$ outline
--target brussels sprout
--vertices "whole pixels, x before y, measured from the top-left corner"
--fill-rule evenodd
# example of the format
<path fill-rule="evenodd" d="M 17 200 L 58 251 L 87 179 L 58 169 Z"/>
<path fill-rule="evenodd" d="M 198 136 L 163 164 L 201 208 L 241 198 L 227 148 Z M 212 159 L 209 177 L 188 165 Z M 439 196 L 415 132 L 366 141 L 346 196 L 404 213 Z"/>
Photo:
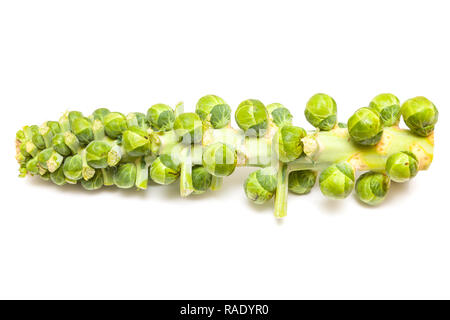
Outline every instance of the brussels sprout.
<path fill-rule="evenodd" d="M 47 170 L 46 172 L 43 172 L 40 176 L 41 179 L 45 181 L 49 181 L 50 179 L 50 174 Z"/>
<path fill-rule="evenodd" d="M 336 125 L 340 128 L 347 128 L 347 124 L 345 123 L 340 122 Z"/>
<path fill-rule="evenodd" d="M 195 113 L 181 113 L 176 119 L 174 123 L 174 129 L 176 134 L 182 141 L 185 144 L 199 143 L 202 139 L 202 123 L 200 117 Z"/>
<path fill-rule="evenodd" d="M 150 124 L 153 130 L 160 131 L 167 131 L 172 130 L 174 124 L 175 118 L 174 111 L 168 105 L 164 104 L 156 104 L 148 109 L 147 114 L 147 120 Z"/>
<path fill-rule="evenodd" d="M 39 150 L 36 147 L 31 141 L 27 141 L 22 143 L 21 142 L 19 149 L 20 147 L 20 153 L 25 157 L 32 157 L 36 156 Z"/>
<path fill-rule="evenodd" d="M 170 155 L 165 154 L 161 154 L 158 158 L 154 160 L 151 166 L 150 171 L 150 176 L 154 182 L 159 184 L 166 185 L 170 184 L 177 180 L 180 174 L 180 165 L 173 160 Z"/>
<path fill-rule="evenodd" d="M 18 130 L 16 133 L 16 140 L 21 141 L 19 142 L 24 142 L 26 140 L 26 136 L 23 130 Z"/>
<path fill-rule="evenodd" d="M 267 110 L 269 115 L 274 123 L 279 127 L 281 127 L 285 125 L 290 125 L 292 124 L 292 120 L 293 118 L 289 110 L 279 103 L 274 103 L 267 105 Z"/>
<path fill-rule="evenodd" d="M 127 153 L 131 156 L 144 156 L 150 153 L 151 144 L 146 132 L 136 127 L 132 127 L 124 132 L 122 140 L 123 146 Z"/>
<path fill-rule="evenodd" d="M 219 142 L 211 145 L 207 146 L 203 154 L 203 165 L 207 171 L 211 174 L 215 176 L 221 177 L 228 176 L 235 170 L 237 163 L 237 154 L 234 148 L 231 146 Z"/>
<path fill-rule="evenodd" d="M 133 112 L 128 114 L 126 118 L 127 120 L 127 124 L 128 128 L 130 128 L 135 127 L 145 131 L 148 129 L 148 126 L 145 114 L 138 112 Z"/>
<path fill-rule="evenodd" d="M 50 172 L 53 172 L 57 170 L 61 165 L 64 159 L 64 157 L 57 153 L 54 149 L 50 147 L 40 152 L 37 157 L 39 162 L 40 166 L 46 169 Z"/>
<path fill-rule="evenodd" d="M 69 147 L 72 152 L 72 153 L 77 154 L 80 149 L 80 144 L 77 138 L 72 132 L 69 131 L 64 133 L 64 143 Z"/>
<path fill-rule="evenodd" d="M 114 182 L 117 187 L 122 188 L 130 188 L 134 186 L 135 184 L 137 171 L 136 169 L 136 165 L 133 163 L 125 163 L 127 164 L 122 164 L 120 165 L 115 173 L 114 178 Z"/>
<path fill-rule="evenodd" d="M 85 190 L 95 190 L 99 189 L 104 185 L 103 180 L 102 170 L 96 170 L 95 174 L 94 175 L 91 179 L 87 180 L 81 180 L 81 184 Z"/>
<path fill-rule="evenodd" d="M 401 113 L 406 124 L 415 134 L 422 136 L 427 136 L 433 132 L 435 124 L 437 123 L 439 114 L 437 109 L 431 101 L 424 97 L 419 96 L 419 97 L 412 98 L 404 102 L 401 108 Z"/>
<path fill-rule="evenodd" d="M 92 127 L 92 123 L 86 118 L 82 117 L 78 117 L 73 120 L 71 127 L 72 132 L 73 132 L 78 139 L 81 144 L 86 145 L 94 139 L 94 136 Z"/>
<path fill-rule="evenodd" d="M 289 174 L 289 180 L 288 185 L 289 191 L 300 195 L 309 193 L 314 185 L 315 185 L 317 174 L 315 171 L 309 170 L 300 170 L 298 171 L 294 171 Z"/>
<path fill-rule="evenodd" d="M 107 114 L 108 115 L 110 112 L 110 110 L 106 108 L 97 108 L 92 114 L 93 119 L 96 120 L 103 121 Z"/>
<path fill-rule="evenodd" d="M 105 133 L 111 138 L 115 139 L 119 137 L 127 128 L 127 125 L 126 118 L 123 114 L 116 112 L 111 112 L 104 117 L 103 122 L 105 129 Z"/>
<path fill-rule="evenodd" d="M 61 166 L 55 171 L 51 173 L 50 174 L 50 180 L 57 185 L 64 185 L 66 182 L 65 176 L 63 171 L 63 167 Z"/>
<path fill-rule="evenodd" d="M 250 136 L 255 136 L 259 137 L 265 134 L 268 124 L 268 114 L 266 109 L 264 105 L 261 101 L 254 99 L 250 99 L 244 101 L 240 103 L 235 113 L 235 119 L 238 126 Z"/>
<path fill-rule="evenodd" d="M 52 145 L 55 151 L 64 156 L 67 156 L 71 154 L 71 149 L 65 144 L 65 140 L 64 135 L 65 134 L 59 133 L 53 137 L 52 141 Z"/>
<path fill-rule="evenodd" d="M 408 151 L 404 151 L 393 154 L 387 159 L 386 166 L 386 172 L 392 180 L 399 183 L 408 181 L 416 175 L 418 171 L 418 162 L 417 158 L 413 153 Z"/>
<path fill-rule="evenodd" d="M 70 113 L 69 111 L 68 117 L 70 125 L 71 127 L 75 119 L 82 118 L 83 118 L 83 114 L 81 112 L 77 111 L 71 111 Z"/>
<path fill-rule="evenodd" d="M 215 95 L 206 95 L 199 99 L 197 103 L 195 112 L 197 113 L 202 121 L 205 121 L 211 113 L 214 107 L 218 105 L 223 105 L 227 103 L 221 98 Z"/>
<path fill-rule="evenodd" d="M 364 107 L 357 110 L 349 119 L 347 124 L 349 134 L 354 141 L 359 144 L 364 145 L 373 145 L 377 144 L 380 140 L 382 136 L 383 130 L 382 123 L 378 112 L 368 107 Z"/>
<path fill-rule="evenodd" d="M 212 179 L 213 176 L 202 166 L 194 166 L 192 169 L 192 181 L 194 189 L 194 193 L 196 194 L 200 194 L 205 192 L 211 187 Z"/>
<path fill-rule="evenodd" d="M 247 198 L 257 204 L 262 204 L 273 197 L 277 187 L 277 173 L 275 169 L 269 167 L 254 171 L 249 175 L 244 184 L 244 188 Z"/>
<path fill-rule="evenodd" d="M 370 103 L 369 107 L 375 110 L 379 113 L 383 126 L 387 127 L 389 126 L 398 125 L 400 118 L 400 102 L 398 98 L 394 95 L 389 93 L 380 94 L 373 98 Z"/>
<path fill-rule="evenodd" d="M 220 104 L 213 107 L 210 114 L 210 122 L 213 127 L 213 128 L 218 129 L 223 128 L 229 125 L 231 121 L 231 108 L 226 104 Z"/>
<path fill-rule="evenodd" d="M 108 166 L 107 162 L 108 154 L 111 149 L 111 145 L 104 141 L 92 141 L 86 148 L 86 158 L 87 164 L 93 168 L 99 169 L 104 168 Z"/>
<path fill-rule="evenodd" d="M 302 154 L 303 150 L 303 144 L 301 139 L 306 136 L 306 131 L 302 128 L 290 125 L 285 125 L 278 130 L 273 139 L 274 139 L 275 150 L 277 154 L 279 160 L 283 162 L 290 162 L 298 158 Z"/>
<path fill-rule="evenodd" d="M 35 175 L 39 174 L 39 165 L 38 158 L 36 157 L 27 161 L 26 166 L 27 172 L 32 173 L 30 174 Z"/>
<path fill-rule="evenodd" d="M 42 149 L 46 148 L 45 142 L 43 137 L 42 136 L 39 131 L 39 127 L 35 125 L 33 125 L 29 127 L 29 128 L 32 141 L 38 149 Z"/>
<path fill-rule="evenodd" d="M 347 197 L 351 192 L 354 186 L 355 176 L 354 169 L 349 163 L 345 162 L 339 162 L 341 163 L 334 164 L 325 169 L 319 176 L 319 183 L 321 191 L 324 195 L 330 198 L 335 199 L 342 199 Z"/>
<path fill-rule="evenodd" d="M 332 129 L 335 125 L 337 120 L 337 106 L 335 100 L 331 97 L 323 93 L 319 93 L 312 96 L 307 103 L 304 114 L 307 120 L 315 127 L 321 130 L 328 131 Z"/>
<path fill-rule="evenodd" d="M 372 172 L 366 172 L 359 177 L 356 182 L 355 188 L 357 196 L 363 202 L 369 205 L 377 205 L 383 201 L 390 187 L 390 180 L 388 176 L 382 173 Z"/>
<path fill-rule="evenodd" d="M 82 178 L 82 175 L 83 163 L 81 155 L 73 155 L 75 156 L 70 156 L 65 159 L 63 166 L 63 170 L 65 177 L 71 180 L 78 180 Z"/>

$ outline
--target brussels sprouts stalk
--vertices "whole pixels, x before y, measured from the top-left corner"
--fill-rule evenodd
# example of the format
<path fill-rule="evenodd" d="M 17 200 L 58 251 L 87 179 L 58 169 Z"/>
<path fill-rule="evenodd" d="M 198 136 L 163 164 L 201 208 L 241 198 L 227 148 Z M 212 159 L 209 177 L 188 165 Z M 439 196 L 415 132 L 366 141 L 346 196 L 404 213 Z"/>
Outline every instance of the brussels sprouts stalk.
<path fill-rule="evenodd" d="M 101 107 L 86 117 L 79 111 L 66 112 L 58 121 L 47 121 L 41 126 L 26 126 L 16 133 L 16 158 L 19 164 L 19 175 L 37 175 L 58 185 L 81 183 L 86 190 L 95 190 L 103 186 L 115 185 L 120 188 L 146 189 L 149 177 L 156 183 L 165 185 L 175 182 L 180 176 L 180 192 L 182 197 L 219 189 L 225 177 L 231 175 L 237 167 L 247 166 L 260 168 L 250 174 L 244 184 L 245 195 L 257 205 L 274 198 L 276 218 L 286 217 L 288 189 L 295 194 L 305 194 L 309 192 L 319 176 L 319 185 L 323 195 L 336 199 L 344 199 L 356 188 L 356 193 L 362 202 L 373 205 L 383 202 L 391 182 L 403 183 L 414 177 L 418 171 L 427 169 L 433 158 L 433 131 L 438 119 L 438 111 L 432 102 L 423 97 L 410 98 L 400 107 L 399 99 L 391 94 L 381 94 L 372 99 L 368 107 L 358 109 L 346 123 L 338 122 L 336 101 L 326 94 L 316 94 L 307 103 L 305 113 L 307 120 L 317 129 L 309 132 L 293 125 L 291 112 L 278 102 L 265 106 L 260 100 L 250 99 L 240 103 L 234 116 L 240 130 L 231 128 L 231 108 L 219 96 L 209 95 L 199 99 L 194 113 L 184 113 L 183 103 L 179 103 L 174 110 L 168 104 L 151 105 L 146 114 L 135 112 L 124 115 Z M 397 127 L 401 116 L 410 130 Z M 355 171 L 369 171 L 362 175 L 355 182 Z"/>
<path fill-rule="evenodd" d="M 287 214 L 287 207 L 288 185 L 288 164 L 281 162 L 279 162 L 277 177 L 277 187 L 275 195 L 275 203 L 274 214 L 276 218 L 284 218 Z"/>

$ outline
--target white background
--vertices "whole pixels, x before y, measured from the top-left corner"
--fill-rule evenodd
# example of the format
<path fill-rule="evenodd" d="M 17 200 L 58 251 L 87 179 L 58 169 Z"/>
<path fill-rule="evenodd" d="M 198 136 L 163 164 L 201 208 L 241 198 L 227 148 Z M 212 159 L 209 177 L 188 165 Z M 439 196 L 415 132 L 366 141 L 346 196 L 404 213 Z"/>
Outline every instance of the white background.
<path fill-rule="evenodd" d="M 415 298 L 450 298 L 450 216 L 448 208 L 449 74 L 449 6 L 447 1 L 192 1 L 2 1 L 0 5 L 0 105 L 2 114 L 1 135 L 0 298 Z M 90 193 L 77 186 L 58 187 L 36 178 L 19 179 L 14 154 L 14 133 L 22 126 L 57 119 L 67 109 L 77 109 L 86 113 L 103 106 L 122 112 L 145 111 L 151 104 L 162 102 L 173 105 L 183 99 L 187 110 L 192 110 L 199 96 L 211 93 L 221 96 L 235 109 L 239 101 L 255 97 L 265 103 L 282 102 L 294 113 L 296 124 L 310 128 L 303 116 L 303 108 L 309 97 L 318 92 L 328 93 L 337 101 L 340 120 L 345 121 L 356 108 L 364 106 L 378 93 L 392 92 L 402 100 L 419 95 L 429 97 L 440 110 L 440 119 L 435 132 L 435 160 L 430 168 L 408 184 L 393 186 L 386 202 L 375 208 L 364 207 L 352 196 L 342 201 L 326 200 L 317 188 L 308 196 L 290 195 L 287 218 L 280 224 L 272 217 L 272 204 L 257 207 L 246 200 L 242 185 L 250 169 L 241 169 L 225 181 L 222 191 L 180 200 L 176 184 L 166 187 L 153 185 L 146 191 L 109 189 Z"/>

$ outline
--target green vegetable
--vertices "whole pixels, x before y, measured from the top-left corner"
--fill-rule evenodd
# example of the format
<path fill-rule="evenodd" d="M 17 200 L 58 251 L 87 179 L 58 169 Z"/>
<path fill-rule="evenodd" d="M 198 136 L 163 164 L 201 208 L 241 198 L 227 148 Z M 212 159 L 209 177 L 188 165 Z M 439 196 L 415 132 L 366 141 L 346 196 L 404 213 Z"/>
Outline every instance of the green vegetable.
<path fill-rule="evenodd" d="M 166 185 L 170 184 L 174 182 L 178 179 L 181 170 L 180 165 L 173 161 L 170 155 L 162 154 L 152 163 L 150 171 L 150 176 L 153 181 L 159 184 Z"/>
<path fill-rule="evenodd" d="M 106 115 L 103 120 L 104 127 L 106 135 L 107 135 L 111 138 L 115 139 L 122 135 L 122 134 L 127 128 L 127 123 L 126 118 L 123 114 L 116 112 L 111 112 Z"/>
<path fill-rule="evenodd" d="M 292 125 L 292 120 L 293 118 L 289 110 L 279 103 L 273 103 L 268 105 L 267 106 L 267 110 L 269 115 L 271 119 L 275 124 L 276 126 L 281 127 L 285 126 L 286 125 Z"/>
<path fill-rule="evenodd" d="M 249 136 L 254 136 L 259 137 L 265 134 L 268 124 L 268 114 L 266 109 L 264 105 L 261 101 L 254 99 L 250 99 L 244 101 L 240 103 L 236 111 L 235 116 L 235 120 L 239 127 Z"/>
<path fill-rule="evenodd" d="M 387 159 L 386 166 L 386 171 L 389 176 L 393 181 L 398 182 L 405 182 L 416 176 L 418 169 L 418 161 L 416 156 L 412 152 L 404 151 L 393 154 Z"/>
<path fill-rule="evenodd" d="M 326 196 L 333 199 L 342 199 L 347 197 L 351 192 L 353 190 L 355 178 L 354 168 L 350 164 L 346 162 L 340 162 L 330 166 L 323 171 L 322 172 L 319 177 L 319 183 L 321 192 Z"/>
<path fill-rule="evenodd" d="M 181 140 L 183 144 L 187 144 L 198 143 L 202 140 L 202 123 L 199 116 L 195 113 L 183 113 L 176 118 L 174 125 L 174 129 L 176 134 Z"/>
<path fill-rule="evenodd" d="M 398 98 L 392 94 L 386 93 L 384 94 L 380 94 L 373 98 L 370 103 L 369 107 L 375 110 L 379 113 L 383 126 L 387 127 L 391 126 L 398 125 L 400 118 L 400 102 Z"/>
<path fill-rule="evenodd" d="M 349 119 L 347 124 L 348 128 L 349 134 L 354 141 L 359 144 L 364 145 L 373 145 L 377 144 L 380 140 L 382 136 L 383 130 L 382 123 L 378 112 L 370 108 L 365 107 L 357 110 Z"/>
<path fill-rule="evenodd" d="M 291 192 L 301 195 L 309 193 L 315 184 L 317 176 L 317 172 L 310 170 L 297 170 L 299 171 L 294 171 L 289 174 L 289 182 L 288 187 Z"/>
<path fill-rule="evenodd" d="M 237 156 L 236 152 L 233 147 L 223 143 L 216 143 L 208 146 L 205 150 L 203 154 L 203 165 L 208 172 L 214 176 L 223 177 L 231 175 L 234 171 L 236 167 L 237 161 Z"/>
<path fill-rule="evenodd" d="M 237 167 L 249 166 L 259 168 L 248 176 L 244 185 L 245 195 L 258 205 L 274 198 L 274 214 L 278 219 L 286 216 L 289 191 L 296 194 L 305 194 L 311 191 L 319 174 L 319 187 L 325 196 L 338 200 L 347 197 L 353 190 L 361 201 L 370 205 L 380 204 L 385 198 L 391 181 L 404 182 L 415 176 L 419 170 L 427 170 L 433 158 L 434 137 L 433 132 L 438 116 L 437 108 L 427 98 L 417 97 L 406 101 L 401 108 L 398 99 L 391 94 L 381 94 L 372 99 L 369 107 L 359 109 L 346 123 L 337 121 L 336 101 L 324 94 L 316 94 L 307 103 L 305 116 L 317 129 L 308 132 L 292 123 L 293 117 L 289 110 L 279 103 L 268 104 L 267 109 L 261 101 L 252 99 L 242 102 L 236 110 L 235 119 L 240 129 L 231 128 L 231 107 L 222 99 L 211 94 L 198 100 L 195 113 L 185 113 L 183 103 L 178 103 L 174 110 L 163 104 L 152 105 L 146 113 L 131 112 L 126 115 L 101 107 L 86 117 L 79 111 L 65 112 L 58 121 L 46 121 L 40 126 L 28 125 L 15 133 L 16 159 L 19 164 L 19 176 L 33 175 L 60 185 L 80 183 L 84 189 L 93 190 L 112 185 L 123 188 L 147 189 L 149 177 L 157 184 L 170 184 L 178 180 L 181 197 L 220 189 Z M 411 130 L 398 127 L 400 113 Z M 355 184 L 355 172 L 362 172 L 358 179 Z"/>
<path fill-rule="evenodd" d="M 147 114 L 147 120 L 151 125 L 152 128 L 157 131 L 168 131 L 172 129 L 174 124 L 175 118 L 174 112 L 168 105 L 162 104 L 156 104 L 148 109 Z"/>
<path fill-rule="evenodd" d="M 363 202 L 369 205 L 376 205 L 382 202 L 385 198 L 388 191 L 390 187 L 390 179 L 386 174 L 374 172 L 366 172 L 357 179 L 355 187 L 356 193 L 359 199 Z"/>
<path fill-rule="evenodd" d="M 401 113 L 406 124 L 415 134 L 422 136 L 427 136 L 431 134 L 434 130 L 435 124 L 437 123 L 439 114 L 437 109 L 431 101 L 424 97 L 415 97 L 404 102 L 401 108 Z"/>
<path fill-rule="evenodd" d="M 192 168 L 192 179 L 194 191 L 195 194 L 201 194 L 205 192 L 211 187 L 212 181 L 213 176 L 202 166 L 197 165 Z"/>
<path fill-rule="evenodd" d="M 244 184 L 244 188 L 247 198 L 257 204 L 261 204 L 272 198 L 276 190 L 277 186 L 277 173 L 275 169 L 268 167 L 253 172 L 249 175 Z"/>
<path fill-rule="evenodd" d="M 305 116 L 308 121 L 315 127 L 325 131 L 331 130 L 335 126 L 337 119 L 337 106 L 335 100 L 331 97 L 327 95 L 322 93 L 318 93 L 310 98 L 306 105 L 305 112 Z"/>
<path fill-rule="evenodd" d="M 125 164 L 121 164 L 118 168 L 114 175 L 114 183 L 117 187 L 122 188 L 130 188 L 134 186 L 135 184 L 137 172 L 136 165 L 133 163 L 127 163 Z"/>
<path fill-rule="evenodd" d="M 278 130 L 274 137 L 274 141 L 275 149 L 277 153 L 278 159 L 283 162 L 290 162 L 298 158 L 302 154 L 303 150 L 303 142 L 300 140 L 306 136 L 306 131 L 302 128 L 294 126 L 289 125 L 285 125 Z"/>

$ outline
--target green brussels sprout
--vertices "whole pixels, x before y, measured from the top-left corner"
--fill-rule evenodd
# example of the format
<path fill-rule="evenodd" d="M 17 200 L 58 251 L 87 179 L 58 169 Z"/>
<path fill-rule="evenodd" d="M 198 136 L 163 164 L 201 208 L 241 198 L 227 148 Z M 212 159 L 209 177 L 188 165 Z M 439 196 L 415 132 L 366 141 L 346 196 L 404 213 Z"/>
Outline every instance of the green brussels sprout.
<path fill-rule="evenodd" d="M 82 187 L 87 190 L 96 190 L 101 188 L 104 184 L 103 179 L 103 175 L 101 170 L 96 170 L 95 174 L 94 175 L 91 179 L 87 180 L 82 179 L 81 182 Z"/>
<path fill-rule="evenodd" d="M 309 170 L 300 170 L 298 171 L 294 171 L 289 174 L 289 180 L 288 185 L 289 191 L 293 192 L 293 193 L 301 195 L 309 193 L 314 185 L 315 185 L 317 174 L 315 171 Z"/>
<path fill-rule="evenodd" d="M 104 127 L 106 135 L 114 139 L 118 138 L 127 128 L 127 123 L 126 118 L 123 114 L 116 112 L 111 112 L 106 115 L 103 120 Z"/>
<path fill-rule="evenodd" d="M 380 140 L 382 136 L 383 130 L 382 123 L 378 112 L 373 109 L 366 107 L 364 107 L 357 110 L 349 119 L 347 124 L 349 134 L 354 141 L 359 144 L 364 145 L 373 145 L 377 144 Z"/>
<path fill-rule="evenodd" d="M 29 127 L 30 132 L 32 141 L 35 145 L 37 148 L 41 150 L 46 148 L 45 142 L 43 137 L 40 133 L 39 131 L 39 127 L 35 125 L 33 125 Z"/>
<path fill-rule="evenodd" d="M 252 136 L 256 136 L 258 137 L 264 135 L 268 126 L 268 114 L 266 109 L 264 105 L 261 101 L 254 99 L 249 99 L 240 103 L 235 113 L 235 120 L 238 125 L 247 135 Z"/>
<path fill-rule="evenodd" d="M 167 131 L 172 130 L 174 123 L 175 119 L 175 115 L 173 110 L 168 105 L 164 104 L 155 104 L 148 109 L 147 114 L 147 120 L 150 124 L 153 130 L 158 131 Z"/>
<path fill-rule="evenodd" d="M 47 170 L 46 172 L 43 172 L 40 176 L 40 178 L 44 180 L 45 181 L 49 181 L 50 179 L 50 174 Z"/>
<path fill-rule="evenodd" d="M 86 148 L 86 159 L 87 163 L 90 167 L 98 169 L 105 168 L 108 166 L 107 160 L 109 151 L 111 150 L 111 145 L 104 141 L 92 141 Z"/>
<path fill-rule="evenodd" d="M 404 102 L 401 108 L 401 113 L 406 124 L 415 134 L 422 136 L 427 136 L 434 131 L 434 127 L 438 120 L 439 113 L 436 107 L 431 101 L 424 97 L 420 97 L 411 98 Z"/>
<path fill-rule="evenodd" d="M 81 144 L 86 145 L 94 139 L 94 136 L 92 127 L 92 123 L 86 118 L 82 117 L 78 117 L 73 120 L 71 127 L 72 132 L 73 132 L 78 139 Z"/>
<path fill-rule="evenodd" d="M 210 118 L 209 120 L 214 129 L 220 129 L 225 127 L 229 125 L 231 121 L 231 108 L 226 104 L 220 104 L 213 107 L 210 114 Z"/>
<path fill-rule="evenodd" d="M 107 114 L 108 115 L 110 112 L 110 110 L 106 108 L 97 108 L 92 114 L 93 119 L 96 120 L 103 121 Z"/>
<path fill-rule="evenodd" d="M 76 181 L 82 178 L 83 163 L 81 155 L 76 155 L 67 157 L 64 162 L 63 167 L 63 171 L 66 178 Z"/>
<path fill-rule="evenodd" d="M 122 140 L 123 146 L 127 153 L 131 156 L 144 156 L 150 154 L 151 143 L 148 137 L 146 132 L 136 127 L 131 127 L 130 129 L 125 131 L 123 134 Z"/>
<path fill-rule="evenodd" d="M 26 166 L 26 170 L 33 175 L 35 175 L 39 174 L 39 165 L 38 158 L 36 157 L 27 161 Z"/>
<path fill-rule="evenodd" d="M 260 169 L 253 172 L 248 176 L 244 184 L 244 188 L 247 198 L 257 204 L 262 204 L 273 197 L 277 187 L 277 173 L 275 169 L 271 167 Z"/>
<path fill-rule="evenodd" d="M 65 144 L 65 140 L 64 135 L 63 133 L 59 133 L 55 135 L 52 140 L 52 145 L 55 151 L 64 156 L 67 156 L 71 154 L 72 153 L 70 148 Z"/>
<path fill-rule="evenodd" d="M 229 176 L 235 170 L 237 163 L 237 154 L 234 148 L 224 143 L 219 142 L 207 146 L 203 153 L 203 165 L 208 172 L 213 175 L 219 177 Z"/>
<path fill-rule="evenodd" d="M 200 117 L 195 113 L 181 113 L 175 120 L 174 125 L 174 129 L 176 134 L 182 141 L 185 144 L 199 143 L 202 139 L 202 123 Z"/>
<path fill-rule="evenodd" d="M 26 136 L 23 130 L 18 130 L 16 133 L 16 140 L 21 141 L 19 142 L 24 142 L 26 140 Z"/>
<path fill-rule="evenodd" d="M 53 135 L 57 135 L 55 134 L 61 133 L 61 129 L 59 123 L 56 121 L 47 121 L 46 124 L 46 126 L 48 126 L 52 134 Z"/>
<path fill-rule="evenodd" d="M 411 152 L 407 151 L 403 151 L 391 155 L 387 160 L 385 170 L 386 168 L 386 172 L 392 180 L 399 183 L 408 181 L 416 175 L 418 171 L 418 161 L 416 156 Z"/>
<path fill-rule="evenodd" d="M 28 141 L 21 143 L 19 149 L 20 149 L 20 153 L 26 158 L 31 156 L 32 157 L 36 156 L 39 150 L 36 147 L 31 141 Z"/>
<path fill-rule="evenodd" d="M 383 126 L 386 127 L 398 125 L 400 118 L 400 102 L 398 98 L 394 95 L 389 93 L 380 94 L 373 98 L 369 105 L 369 107 L 375 110 L 379 113 Z"/>
<path fill-rule="evenodd" d="M 212 181 L 213 176 L 202 166 L 197 165 L 192 168 L 192 181 L 194 189 L 194 193 L 196 194 L 200 194 L 205 192 L 211 187 Z"/>
<path fill-rule="evenodd" d="M 290 162 L 298 158 L 302 154 L 303 150 L 303 144 L 301 139 L 306 136 L 306 131 L 302 128 L 290 125 L 285 125 L 278 130 L 274 137 L 274 143 L 277 155 L 279 160 L 283 162 Z"/>
<path fill-rule="evenodd" d="M 71 111 L 70 113 L 69 111 L 68 117 L 70 125 L 71 127 L 75 119 L 79 118 L 83 118 L 83 114 L 81 112 L 77 111 Z"/>
<path fill-rule="evenodd" d="M 63 185 L 67 182 L 66 181 L 64 173 L 63 168 L 62 166 L 55 171 L 51 173 L 50 174 L 50 180 L 57 185 Z"/>
<path fill-rule="evenodd" d="M 137 172 L 136 165 L 133 163 L 127 163 L 125 164 L 121 164 L 118 168 L 114 175 L 114 182 L 117 187 L 122 188 L 130 188 L 134 186 L 135 184 Z"/>
<path fill-rule="evenodd" d="M 347 124 L 345 123 L 340 122 L 337 124 L 339 128 L 347 128 Z"/>
<path fill-rule="evenodd" d="M 355 187 L 356 193 L 359 199 L 363 202 L 369 205 L 376 205 L 382 202 L 385 198 L 390 187 L 390 180 L 388 176 L 382 173 L 372 172 L 366 172 L 357 179 Z"/>
<path fill-rule="evenodd" d="M 180 164 L 173 160 L 171 156 L 167 154 L 161 154 L 158 158 L 154 160 L 150 168 L 150 176 L 154 182 L 159 184 L 166 185 L 170 184 L 177 180 L 180 174 Z"/>
<path fill-rule="evenodd" d="M 142 113 L 138 112 L 132 112 L 134 113 L 129 113 L 127 116 L 127 124 L 128 128 L 135 127 L 145 131 L 148 129 L 148 124 L 147 122 L 146 115 Z"/>
<path fill-rule="evenodd" d="M 57 170 L 61 165 L 63 163 L 64 157 L 57 153 L 52 147 L 45 149 L 40 152 L 37 157 L 40 165 L 41 167 L 46 169 L 50 172 L 53 172 Z"/>
<path fill-rule="evenodd" d="M 27 172 L 26 167 L 22 166 L 24 165 L 22 164 L 19 169 L 19 175 L 17 175 L 21 178 L 27 177 L 26 176 Z"/>
<path fill-rule="evenodd" d="M 337 118 L 337 106 L 335 100 L 331 97 L 323 93 L 319 93 L 312 96 L 307 103 L 304 114 L 308 122 L 309 122 L 315 127 L 321 129 L 319 130 L 327 131 L 331 130 L 336 124 Z"/>
<path fill-rule="evenodd" d="M 293 118 L 289 110 L 281 104 L 279 103 L 274 103 L 267 105 L 267 110 L 269 115 L 276 126 L 281 127 L 285 125 L 290 125 L 292 124 L 292 120 Z"/>
<path fill-rule="evenodd" d="M 214 107 L 218 105 L 226 105 L 226 102 L 221 98 L 215 95 L 206 95 L 199 99 L 197 103 L 195 112 L 197 113 L 202 121 L 205 121 L 211 113 Z"/>
<path fill-rule="evenodd" d="M 332 165 L 327 168 L 320 174 L 319 179 L 319 183 L 321 191 L 324 195 L 330 198 L 335 199 L 342 199 L 347 197 L 351 192 L 354 186 L 355 176 L 354 169 L 349 163 L 345 162 L 341 162 Z"/>

